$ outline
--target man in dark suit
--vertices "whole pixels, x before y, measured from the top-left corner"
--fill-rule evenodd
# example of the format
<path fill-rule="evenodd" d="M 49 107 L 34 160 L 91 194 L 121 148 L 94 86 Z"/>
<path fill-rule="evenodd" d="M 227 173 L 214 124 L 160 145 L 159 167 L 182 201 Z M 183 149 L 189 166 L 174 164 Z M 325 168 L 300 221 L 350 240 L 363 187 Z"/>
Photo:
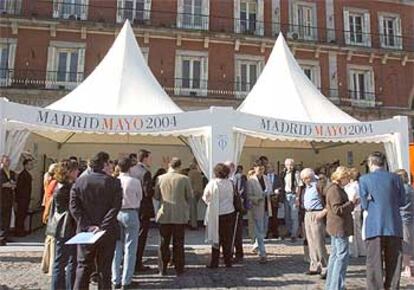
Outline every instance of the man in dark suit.
<path fill-rule="evenodd" d="M 142 187 L 143 197 L 141 201 L 139 215 L 140 213 L 140 224 L 138 245 L 137 252 L 136 267 L 136 271 L 140 272 L 145 271 L 149 269 L 149 267 L 143 264 L 143 256 L 147 239 L 150 223 L 151 218 L 155 217 L 155 214 L 152 199 L 154 195 L 154 186 L 150 169 L 152 163 L 152 159 L 151 152 L 145 149 L 141 149 L 138 154 L 137 159 L 138 163 L 134 166 L 130 168 L 130 176 L 131 176 L 140 180 Z"/>
<path fill-rule="evenodd" d="M 267 175 L 272 186 L 272 192 L 270 196 L 271 197 L 272 215 L 269 219 L 269 225 L 267 231 L 267 235 L 270 239 L 270 237 L 277 238 L 279 237 L 278 226 L 278 217 L 277 219 L 278 213 L 279 203 L 282 203 L 284 200 L 284 192 L 282 188 L 282 184 L 281 180 L 275 171 L 273 165 L 269 165 L 267 171 Z"/>
<path fill-rule="evenodd" d="M 368 156 L 368 164 L 370 173 L 361 177 L 359 185 L 360 190 L 361 206 L 363 210 L 368 214 L 364 221 L 365 227 L 365 231 L 363 235 L 366 239 L 366 247 L 367 289 L 399 289 L 402 261 L 402 239 L 403 235 L 402 224 L 402 219 L 400 213 L 400 207 L 405 206 L 405 190 L 401 179 L 398 175 L 388 172 L 384 169 L 385 163 L 385 156 L 379 152 L 374 152 Z M 384 264 L 385 270 L 382 269 Z"/>
<path fill-rule="evenodd" d="M 22 163 L 24 168 L 20 173 L 17 178 L 15 194 L 15 200 L 17 204 L 16 219 L 15 232 L 15 236 L 23 236 L 26 234 L 24 224 L 27 213 L 30 203 L 32 187 L 32 177 L 29 172 L 33 167 L 33 161 L 29 159 L 25 159 Z"/>
<path fill-rule="evenodd" d="M 239 194 L 243 208 L 242 212 L 238 212 L 238 217 L 236 221 L 235 227 L 237 226 L 235 235 L 234 240 L 234 249 L 231 251 L 235 253 L 235 257 L 232 263 L 242 263 L 244 255 L 243 248 L 243 216 L 244 212 L 243 211 L 247 210 L 247 196 L 246 185 L 247 179 L 243 172 L 243 165 L 238 165 L 236 170 L 234 163 L 229 161 L 224 164 L 229 167 L 230 171 L 229 179 L 233 182 L 234 190 L 235 194 Z"/>
<path fill-rule="evenodd" d="M 16 185 L 16 177 L 15 172 L 10 169 L 10 159 L 7 155 L 3 155 L 1 159 L 0 180 L 0 209 L 1 213 L 0 222 L 0 246 L 6 245 L 7 237 L 9 233 L 10 227 L 11 216 L 13 205 L 13 198 L 14 192 Z"/>
<path fill-rule="evenodd" d="M 119 228 L 117 220 L 117 215 L 121 207 L 122 199 L 122 189 L 119 180 L 109 176 L 105 173 L 110 165 L 109 162 L 109 155 L 104 152 L 99 152 L 90 162 L 90 166 L 92 170 L 90 174 L 79 177 L 71 190 L 70 203 L 70 211 L 77 223 L 77 232 L 87 232 L 106 231 L 97 243 L 93 245 L 79 245 L 78 250 L 76 279 L 74 289 L 88 289 L 90 275 L 94 268 L 93 265 L 96 259 L 97 267 L 97 271 L 99 275 L 98 284 L 98 289 L 111 289 L 111 265 L 114 253 L 117 238 L 119 237 Z"/>

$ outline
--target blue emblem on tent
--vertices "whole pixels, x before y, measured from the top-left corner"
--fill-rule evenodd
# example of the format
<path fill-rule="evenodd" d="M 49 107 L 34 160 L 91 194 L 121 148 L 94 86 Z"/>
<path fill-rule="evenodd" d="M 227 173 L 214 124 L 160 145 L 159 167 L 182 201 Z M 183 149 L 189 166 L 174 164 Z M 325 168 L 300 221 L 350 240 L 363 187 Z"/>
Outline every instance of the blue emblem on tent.
<path fill-rule="evenodd" d="M 228 136 L 226 135 L 220 135 L 217 137 L 218 141 L 218 146 L 222 151 L 227 147 L 228 143 Z"/>

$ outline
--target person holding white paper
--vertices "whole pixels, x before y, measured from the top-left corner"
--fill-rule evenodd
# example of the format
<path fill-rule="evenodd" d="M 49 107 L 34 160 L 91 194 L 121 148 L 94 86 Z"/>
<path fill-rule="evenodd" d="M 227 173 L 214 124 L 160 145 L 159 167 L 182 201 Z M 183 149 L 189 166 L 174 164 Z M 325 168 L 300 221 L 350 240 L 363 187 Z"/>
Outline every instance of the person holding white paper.
<path fill-rule="evenodd" d="M 115 255 L 112 264 L 112 282 L 115 286 L 115 288 L 128 287 L 131 283 L 136 261 L 136 256 L 138 239 L 139 219 L 139 208 L 142 197 L 142 189 L 140 180 L 132 177 L 128 173 L 131 166 L 131 160 L 128 158 L 122 158 L 118 163 L 120 173 L 118 178 L 121 182 L 123 193 L 122 207 L 117 217 L 121 230 L 121 238 L 116 242 Z M 123 259 L 122 274 L 121 271 L 121 265 Z"/>
<path fill-rule="evenodd" d="M 99 152 L 96 156 L 91 159 L 90 164 L 92 171 L 90 174 L 79 177 L 72 188 L 70 199 L 70 210 L 77 223 L 77 232 L 87 232 L 106 231 L 97 244 L 89 245 L 78 245 L 78 263 L 75 283 L 73 289 L 88 289 L 91 273 L 95 268 L 94 263 L 97 262 L 98 284 L 98 289 L 111 289 L 111 265 L 115 249 L 116 241 L 119 236 L 119 228 L 117 220 L 117 216 L 122 204 L 122 188 L 119 180 L 110 176 L 107 173 L 109 165 L 109 155 L 105 152 Z"/>
<path fill-rule="evenodd" d="M 76 246 L 72 245 L 64 245 L 75 234 L 76 228 L 75 222 L 69 211 L 70 191 L 73 183 L 76 179 L 78 175 L 78 163 L 70 160 L 63 160 L 57 164 L 54 177 L 58 183 L 57 188 L 53 195 L 53 205 L 54 211 L 48 222 L 47 233 L 55 237 L 55 256 L 53 264 L 51 287 L 52 290 L 59 289 L 72 289 L 75 281 L 76 264 Z"/>

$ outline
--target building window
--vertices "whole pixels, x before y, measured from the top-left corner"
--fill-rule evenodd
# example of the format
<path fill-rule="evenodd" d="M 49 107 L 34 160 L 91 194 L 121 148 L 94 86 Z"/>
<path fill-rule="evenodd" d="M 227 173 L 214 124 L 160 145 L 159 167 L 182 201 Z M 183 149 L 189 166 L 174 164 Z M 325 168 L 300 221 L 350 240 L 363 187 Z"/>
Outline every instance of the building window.
<path fill-rule="evenodd" d="M 352 45 L 367 46 L 371 46 L 370 21 L 370 16 L 369 12 L 357 10 L 349 10 L 345 9 L 344 12 L 344 28 L 345 40 L 346 44 Z"/>
<path fill-rule="evenodd" d="M 207 53 L 202 52 L 186 51 L 178 51 L 176 58 L 176 70 L 175 74 L 176 78 L 175 83 L 175 95 L 207 96 L 208 74 L 208 58 Z"/>
<path fill-rule="evenodd" d="M 86 20 L 87 18 L 88 6 L 89 0 L 53 0 L 53 18 L 59 18 L 75 20 Z"/>
<path fill-rule="evenodd" d="M 235 60 L 235 86 L 236 96 L 241 98 L 246 96 L 248 94 L 255 84 L 264 66 L 264 60 L 262 57 L 248 56 L 237 56 Z"/>
<path fill-rule="evenodd" d="M 318 62 L 317 61 L 307 60 L 298 60 L 298 63 L 302 69 L 304 73 L 314 85 L 317 89 L 321 90 L 320 73 L 320 66 Z"/>
<path fill-rule="evenodd" d="M 401 24 L 401 20 L 398 15 L 386 14 L 379 14 L 379 30 L 381 42 L 381 47 L 386 48 L 402 49 L 402 39 Z"/>
<path fill-rule="evenodd" d="M 21 14 L 21 10 L 22 0 L 0 0 L 0 14 L 11 14 L 16 15 Z"/>
<path fill-rule="evenodd" d="M 235 20 L 235 29 L 236 33 L 244 33 L 249 34 L 264 35 L 264 30 L 263 20 L 264 15 L 263 11 L 264 7 L 264 0 L 235 0 L 235 8 L 234 15 L 236 15 Z"/>
<path fill-rule="evenodd" d="M 308 40 L 316 40 L 317 33 L 316 24 L 316 7 L 315 3 L 303 2 L 294 2 L 293 5 L 293 25 L 291 25 L 290 33 L 291 37 L 295 39 Z"/>
<path fill-rule="evenodd" d="M 144 24 L 148 22 L 150 18 L 151 0 L 118 0 L 117 5 L 117 23 L 123 23 L 127 18 L 132 22 L 130 23 Z"/>
<path fill-rule="evenodd" d="M 373 71 L 369 68 L 350 68 L 348 73 L 349 81 L 349 88 L 350 98 L 351 104 L 361 106 L 375 106 L 375 93 L 374 76 Z"/>
<path fill-rule="evenodd" d="M 16 47 L 16 39 L 0 39 L 0 87 L 10 86 L 12 82 L 14 73 L 14 66 Z"/>
<path fill-rule="evenodd" d="M 85 48 L 84 44 L 57 42 L 52 42 L 49 47 L 46 80 L 46 88 L 73 89 L 83 80 L 84 74 Z"/>
<path fill-rule="evenodd" d="M 191 29 L 204 30 L 208 30 L 209 24 L 209 0 L 178 0 L 177 26 L 180 28 Z"/>

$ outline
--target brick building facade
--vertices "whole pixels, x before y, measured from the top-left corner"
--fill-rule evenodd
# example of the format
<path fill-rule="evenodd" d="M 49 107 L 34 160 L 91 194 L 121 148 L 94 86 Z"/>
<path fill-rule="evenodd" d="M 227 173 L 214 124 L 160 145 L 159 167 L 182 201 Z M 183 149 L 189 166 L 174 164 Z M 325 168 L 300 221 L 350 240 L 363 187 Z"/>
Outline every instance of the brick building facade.
<path fill-rule="evenodd" d="M 347 0 L 0 0 L 0 95 L 13 101 L 44 106 L 63 96 L 83 80 L 95 67 L 103 57 L 119 31 L 124 20 L 130 18 L 138 41 L 154 75 L 178 105 L 185 109 L 205 108 L 212 105 L 237 106 L 254 84 L 265 64 L 277 35 L 283 32 L 295 56 L 307 75 L 324 94 L 344 110 L 361 120 L 386 118 L 399 114 L 410 116 L 414 126 L 414 2 L 409 0 L 369 0 L 365 1 Z"/>

